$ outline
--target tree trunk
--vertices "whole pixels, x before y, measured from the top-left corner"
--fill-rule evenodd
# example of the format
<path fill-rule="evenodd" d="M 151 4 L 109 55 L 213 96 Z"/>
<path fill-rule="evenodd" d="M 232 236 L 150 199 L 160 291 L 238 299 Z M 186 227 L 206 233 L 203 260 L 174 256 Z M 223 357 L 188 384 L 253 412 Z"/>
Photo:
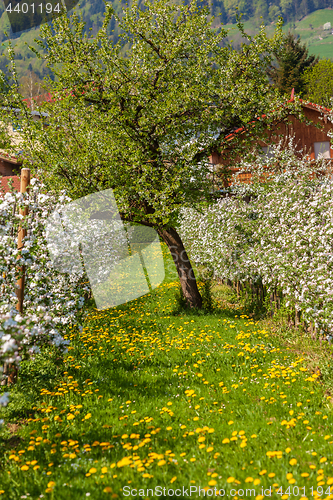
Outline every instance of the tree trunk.
<path fill-rule="evenodd" d="M 4 365 L 3 375 L 6 376 L 1 382 L 1 386 L 7 385 L 11 385 L 15 383 L 17 379 L 18 374 L 18 370 L 16 365 L 12 364 L 9 364 L 5 362 Z"/>
<path fill-rule="evenodd" d="M 168 247 L 174 260 L 179 277 L 184 297 L 187 303 L 191 307 L 202 308 L 202 299 L 198 289 L 196 280 L 193 269 L 181 239 L 176 230 L 172 228 L 168 229 L 161 229 L 157 231 Z"/>

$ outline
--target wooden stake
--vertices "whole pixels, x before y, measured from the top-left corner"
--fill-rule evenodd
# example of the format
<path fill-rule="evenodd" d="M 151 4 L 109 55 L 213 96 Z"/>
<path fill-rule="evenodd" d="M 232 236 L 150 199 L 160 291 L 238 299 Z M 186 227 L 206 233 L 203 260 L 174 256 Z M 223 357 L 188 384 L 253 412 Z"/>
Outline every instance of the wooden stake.
<path fill-rule="evenodd" d="M 23 311 L 24 288 L 25 280 L 25 266 L 21 266 L 19 269 L 20 277 L 17 282 L 18 287 L 16 291 L 17 296 L 18 300 L 16 308 L 21 315 Z M 28 186 L 30 185 L 30 168 L 22 168 L 21 171 L 21 175 L 20 192 L 24 193 L 28 190 Z M 10 385 L 15 383 L 17 379 L 18 371 L 17 366 L 12 364 L 6 364 L 4 372 L 8 374 L 7 384 Z M 18 239 L 18 250 L 21 250 L 23 246 L 23 239 L 27 234 L 27 230 L 19 226 Z M 28 207 L 23 208 L 25 209 L 20 209 L 20 214 L 24 216 L 28 215 Z"/>
<path fill-rule="evenodd" d="M 23 265 L 20 269 L 21 276 L 17 283 L 18 288 L 17 289 L 17 294 L 18 300 L 16 308 L 22 315 L 23 309 L 24 290 L 25 278 L 25 268 Z M 20 192 L 25 194 L 30 184 L 30 168 L 23 168 L 21 171 L 21 177 Z M 20 226 L 18 234 L 18 250 L 21 250 L 23 247 L 23 240 L 27 234 L 27 230 L 21 227 Z M 24 216 L 28 215 L 28 207 L 23 208 L 25 209 L 20 209 L 20 214 Z"/>

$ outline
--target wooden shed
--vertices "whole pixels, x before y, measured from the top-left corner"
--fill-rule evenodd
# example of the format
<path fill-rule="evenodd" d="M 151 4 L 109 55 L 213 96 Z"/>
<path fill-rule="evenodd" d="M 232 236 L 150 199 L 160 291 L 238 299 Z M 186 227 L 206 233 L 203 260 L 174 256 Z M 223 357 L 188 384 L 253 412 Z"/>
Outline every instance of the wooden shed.
<path fill-rule="evenodd" d="M 20 184 L 18 175 L 20 174 L 22 163 L 15 158 L 16 157 L 11 157 L 2 152 L 0 155 L 0 194 L 4 192 L 6 193 L 10 190 L 9 185 L 9 179 L 12 178 L 13 180 L 13 186 L 15 190 L 19 191 Z"/>
<path fill-rule="evenodd" d="M 263 153 L 268 154 L 270 145 L 277 142 L 279 134 L 287 140 L 294 135 L 295 143 L 297 150 L 303 150 L 303 153 L 307 153 L 312 160 L 316 160 L 321 153 L 325 158 L 331 159 L 333 168 L 333 149 L 329 132 L 333 132 L 333 124 L 328 118 L 332 114 L 332 110 L 319 105 L 300 100 L 305 120 L 302 121 L 292 115 L 288 116 L 287 122 L 278 123 L 269 131 L 267 131 L 267 142 L 259 141 L 259 145 L 262 147 Z M 217 165 L 222 165 L 227 166 L 225 161 L 219 153 L 213 152 L 209 158 L 213 172 Z M 251 178 L 251 173 L 244 173 L 239 176 L 241 181 L 249 182 Z M 239 129 L 229 136 L 232 144 L 232 137 L 239 133 L 244 129 Z M 229 166 L 231 174 L 236 172 L 238 169 Z M 224 189 L 231 183 L 224 180 Z M 293 100 L 293 94 L 289 102 Z M 316 125 L 320 125 L 319 129 Z"/>

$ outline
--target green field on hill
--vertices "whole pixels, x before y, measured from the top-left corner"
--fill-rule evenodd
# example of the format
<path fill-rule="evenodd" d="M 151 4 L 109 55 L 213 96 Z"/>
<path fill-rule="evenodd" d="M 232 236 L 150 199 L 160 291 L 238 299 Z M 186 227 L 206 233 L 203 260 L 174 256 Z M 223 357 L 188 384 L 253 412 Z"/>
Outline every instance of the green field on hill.
<path fill-rule="evenodd" d="M 309 49 L 309 53 L 324 59 L 329 58 L 333 59 L 333 37 L 332 33 L 333 29 L 333 9 L 322 9 L 312 13 L 301 20 L 294 23 L 286 23 L 283 28 L 284 33 L 290 31 L 301 37 L 303 43 L 307 43 Z M 233 40 L 235 45 L 238 46 L 242 40 L 237 27 L 235 24 L 228 24 L 224 26 L 232 31 L 231 32 L 229 38 Z M 254 19 L 250 19 L 244 22 L 245 31 L 252 35 L 258 32 L 258 27 Z M 275 26 L 274 22 L 266 25 L 266 32 L 272 37 Z M 323 25 L 328 22 L 331 22 L 332 30 L 323 30 Z"/>

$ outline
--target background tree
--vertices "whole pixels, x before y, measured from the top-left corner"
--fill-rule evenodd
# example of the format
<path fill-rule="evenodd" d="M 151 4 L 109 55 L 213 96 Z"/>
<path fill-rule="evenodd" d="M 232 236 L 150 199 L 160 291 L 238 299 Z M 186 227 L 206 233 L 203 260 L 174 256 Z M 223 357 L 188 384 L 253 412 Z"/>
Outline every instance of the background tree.
<path fill-rule="evenodd" d="M 28 69 L 27 75 L 21 78 L 20 83 L 21 92 L 24 97 L 29 99 L 30 104 L 32 111 L 34 108 L 34 103 L 33 98 L 37 96 L 41 93 L 41 88 L 42 81 L 36 73 L 32 69 Z"/>
<path fill-rule="evenodd" d="M 47 82 L 54 96 L 53 103 L 43 103 L 40 108 L 49 115 L 35 123 L 14 87 L 7 101 L 16 107 L 21 106 L 23 143 L 18 147 L 24 151 L 25 161 L 50 189 L 67 189 L 68 194 L 75 199 L 97 191 L 112 188 L 123 220 L 150 226 L 156 229 L 171 251 L 179 276 L 184 296 L 190 306 L 201 307 L 202 302 L 189 260 L 177 230 L 179 210 L 185 206 L 193 206 L 210 199 L 209 168 L 207 157 L 212 150 L 223 150 L 229 133 L 241 126 L 252 134 L 239 134 L 239 148 L 236 143 L 232 151 L 235 155 L 264 133 L 263 121 L 253 119 L 267 113 L 268 121 L 273 109 L 281 110 L 281 100 L 277 92 L 269 86 L 266 70 L 282 41 L 281 23 L 277 26 L 274 38 L 268 39 L 263 28 L 253 39 L 245 34 L 241 22 L 239 27 L 248 39 L 239 52 L 222 43 L 228 31 L 212 29 L 208 7 L 199 8 L 194 0 L 188 5 L 175 5 L 164 0 L 147 0 L 142 11 L 136 4 L 125 10 L 120 20 L 108 3 L 103 26 L 94 38 L 84 35 L 84 25 L 74 13 L 70 19 L 65 15 L 54 21 L 52 30 L 45 24 L 41 29 L 41 38 L 38 43 L 43 51 L 34 50 L 37 55 L 44 58 L 57 77 Z M 112 18 L 116 20 L 123 35 L 119 43 L 108 40 L 107 28 Z M 121 51 L 124 44 L 129 47 L 124 56 Z"/>
<path fill-rule="evenodd" d="M 328 59 L 321 60 L 315 65 L 304 72 L 304 83 L 306 87 L 306 91 L 304 95 L 304 98 L 312 102 L 329 108 L 333 107 L 331 100 L 333 97 L 333 61 Z"/>
<path fill-rule="evenodd" d="M 255 16 L 255 20 L 257 27 L 258 27 L 267 20 L 268 16 L 268 8 L 266 0 L 258 0 L 255 11 L 254 16 Z"/>
<path fill-rule="evenodd" d="M 311 68 L 318 62 L 319 58 L 309 54 L 305 43 L 303 45 L 300 39 L 295 39 L 294 35 L 290 32 L 283 39 L 283 51 L 276 55 L 276 59 L 274 65 L 271 65 L 268 71 L 268 75 L 272 79 L 273 83 L 282 95 L 290 95 L 292 89 L 294 88 L 296 93 L 302 95 L 306 89 L 303 78 L 303 74 L 306 69 Z"/>

